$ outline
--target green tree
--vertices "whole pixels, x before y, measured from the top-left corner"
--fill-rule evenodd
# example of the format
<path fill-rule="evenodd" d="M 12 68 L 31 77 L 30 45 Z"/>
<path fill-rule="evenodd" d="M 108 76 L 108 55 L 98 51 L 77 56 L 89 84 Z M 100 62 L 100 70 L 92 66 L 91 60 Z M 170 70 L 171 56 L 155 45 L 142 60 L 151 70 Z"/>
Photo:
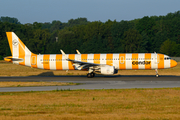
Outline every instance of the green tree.
<path fill-rule="evenodd" d="M 131 53 L 138 52 L 140 51 L 140 47 L 142 42 L 142 37 L 137 30 L 133 29 L 130 29 L 124 33 L 125 39 L 125 49 L 126 53 L 130 53 L 129 52 Z"/>
<path fill-rule="evenodd" d="M 168 38 L 168 40 L 164 41 L 160 48 L 160 52 L 170 56 L 171 56 L 174 54 L 172 53 L 176 51 L 173 51 L 173 48 L 176 48 L 176 43 L 172 41 L 171 42 Z"/>
<path fill-rule="evenodd" d="M 34 22 L 33 25 L 33 29 L 41 29 L 42 27 L 42 23 Z"/>
<path fill-rule="evenodd" d="M 68 26 L 68 27 L 72 27 L 76 25 L 84 25 L 88 23 L 87 18 L 79 18 L 75 19 L 72 19 L 68 20 L 68 24 L 67 22 Z"/>
<path fill-rule="evenodd" d="M 1 17 L 0 20 L 1 22 L 5 22 L 17 24 L 21 24 L 18 20 L 17 18 L 5 17 Z"/>
<path fill-rule="evenodd" d="M 124 42 L 125 44 L 124 33 L 126 31 L 128 31 L 128 29 L 132 29 L 130 23 L 129 25 L 128 21 L 122 21 L 120 22 L 114 22 L 112 26 L 111 27 L 111 34 L 113 42 L 114 50 L 113 52 L 120 53 L 121 53 L 125 52 L 124 48 L 125 48 Z"/>
<path fill-rule="evenodd" d="M 32 48 L 34 49 L 32 50 L 36 52 L 34 53 L 46 53 L 46 49 L 45 49 L 47 44 L 48 44 L 49 39 L 50 35 L 51 34 L 47 31 L 49 30 L 44 30 L 36 29 L 38 30 L 34 30 L 34 38 L 29 40 L 32 42 L 31 47 Z"/>
<path fill-rule="evenodd" d="M 139 21 L 136 25 L 136 29 L 139 31 L 140 35 L 143 31 L 150 37 L 154 36 L 153 26 L 156 24 L 154 19 L 152 18 L 148 18 L 150 17 L 146 16 L 141 19 Z"/>
<path fill-rule="evenodd" d="M 59 21 L 53 21 L 52 24 L 51 28 L 50 26 L 50 31 L 53 32 L 57 30 L 61 30 L 63 27 L 63 23 Z"/>

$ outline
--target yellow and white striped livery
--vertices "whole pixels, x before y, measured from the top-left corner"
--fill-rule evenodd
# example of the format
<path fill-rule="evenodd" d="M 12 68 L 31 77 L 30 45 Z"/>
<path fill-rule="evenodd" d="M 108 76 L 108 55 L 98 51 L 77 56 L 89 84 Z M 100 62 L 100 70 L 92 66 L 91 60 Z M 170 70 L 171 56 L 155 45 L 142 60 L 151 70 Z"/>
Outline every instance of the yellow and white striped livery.
<path fill-rule="evenodd" d="M 101 74 L 105 74 L 109 75 L 114 74 L 118 72 L 118 70 L 125 70 L 130 69 L 128 70 L 135 69 L 133 70 L 144 69 L 155 69 L 157 72 L 157 69 L 162 69 L 175 67 L 177 65 L 177 61 L 171 60 L 169 56 L 163 54 L 151 53 L 126 53 L 94 54 L 82 54 L 78 51 L 77 50 L 78 54 L 65 54 L 61 49 L 61 54 L 49 54 L 39 55 L 32 53 L 16 35 L 14 32 L 6 32 L 8 39 L 9 45 L 11 50 L 12 56 L 4 58 L 5 61 L 13 62 L 15 64 L 23 65 L 31 67 L 36 68 L 51 70 L 88 70 L 89 72 L 86 77 L 94 77 L 94 73 L 96 72 L 100 72 Z"/>

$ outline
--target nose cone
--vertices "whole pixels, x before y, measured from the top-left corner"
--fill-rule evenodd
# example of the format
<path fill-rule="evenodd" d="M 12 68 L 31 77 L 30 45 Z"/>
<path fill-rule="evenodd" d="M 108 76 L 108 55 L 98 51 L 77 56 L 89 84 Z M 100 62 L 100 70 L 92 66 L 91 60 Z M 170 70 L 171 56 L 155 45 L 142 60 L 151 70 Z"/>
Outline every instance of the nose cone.
<path fill-rule="evenodd" d="M 177 66 L 177 62 L 175 60 L 171 60 L 171 68 Z"/>

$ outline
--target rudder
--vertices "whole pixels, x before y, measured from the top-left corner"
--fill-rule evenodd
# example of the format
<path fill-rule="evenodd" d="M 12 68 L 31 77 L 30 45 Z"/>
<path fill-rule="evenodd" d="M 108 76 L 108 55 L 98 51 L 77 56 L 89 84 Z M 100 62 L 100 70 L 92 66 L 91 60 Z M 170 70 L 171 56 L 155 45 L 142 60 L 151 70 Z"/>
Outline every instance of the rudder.
<path fill-rule="evenodd" d="M 20 56 L 31 55 L 31 52 L 24 44 L 18 37 L 14 32 L 6 32 L 6 33 L 8 40 L 12 56 L 13 57 L 19 58 L 18 57 Z"/>

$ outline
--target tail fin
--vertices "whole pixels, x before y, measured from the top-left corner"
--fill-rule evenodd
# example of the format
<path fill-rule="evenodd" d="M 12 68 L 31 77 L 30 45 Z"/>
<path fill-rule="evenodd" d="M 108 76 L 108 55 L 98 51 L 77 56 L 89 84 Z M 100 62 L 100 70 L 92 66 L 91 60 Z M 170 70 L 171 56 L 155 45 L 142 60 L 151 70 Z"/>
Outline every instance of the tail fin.
<path fill-rule="evenodd" d="M 17 58 L 21 56 L 29 55 L 33 54 L 31 52 L 24 44 L 18 37 L 14 32 L 6 32 L 6 33 L 8 40 L 11 52 L 13 58 Z"/>

